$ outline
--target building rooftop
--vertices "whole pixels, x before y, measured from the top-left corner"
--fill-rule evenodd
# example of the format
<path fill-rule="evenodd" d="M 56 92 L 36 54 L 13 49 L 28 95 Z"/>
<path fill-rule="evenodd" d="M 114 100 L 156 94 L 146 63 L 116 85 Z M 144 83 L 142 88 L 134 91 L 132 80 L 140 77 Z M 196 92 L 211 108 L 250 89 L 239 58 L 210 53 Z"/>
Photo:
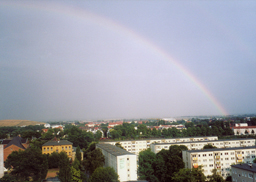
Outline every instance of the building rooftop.
<path fill-rule="evenodd" d="M 217 137 L 219 136 L 202 136 L 200 137 L 185 137 L 171 138 L 150 138 L 135 140 L 120 140 L 116 141 L 118 140 L 114 140 L 108 141 L 110 140 L 105 140 L 104 143 L 107 142 L 120 142 L 135 141 L 140 141 L 155 140 L 160 140 L 175 139 L 179 139 L 192 138 L 190 139 L 195 138 L 203 138 L 207 139 L 203 141 L 210 141 L 206 138 L 212 137 L 210 138 L 215 137 L 219 138 Z"/>
<path fill-rule="evenodd" d="M 196 143 L 201 142 L 199 143 L 208 142 L 219 142 L 230 141 L 234 141 L 249 140 L 256 140 L 252 138 L 240 138 L 238 139 L 229 139 L 223 140 L 225 139 L 219 140 L 209 140 L 197 141 L 183 142 L 179 142 L 180 145 L 180 143 L 184 144 L 182 143 L 186 144 L 191 143 Z M 151 145 L 163 145 L 174 144 L 178 144 L 176 143 L 155 143 Z"/>
<path fill-rule="evenodd" d="M 107 144 L 96 144 L 97 147 L 102 149 L 112 154 L 113 155 L 117 156 L 126 155 L 136 155 L 125 150 L 120 148 L 113 145 Z"/>
<path fill-rule="evenodd" d="M 62 140 L 56 141 L 50 140 L 52 141 L 49 141 L 42 145 L 43 146 L 50 146 L 65 145 L 73 145 L 73 143 L 66 140 Z"/>
<path fill-rule="evenodd" d="M 249 164 L 244 163 L 242 164 L 232 165 L 231 167 L 237 168 L 252 172 L 256 173 L 256 164 L 255 163 Z"/>
<path fill-rule="evenodd" d="M 240 150 L 251 149 L 256 149 L 256 146 L 250 146 L 246 147 L 240 147 L 226 148 L 214 148 L 210 149 L 198 150 L 187 150 L 187 152 L 192 153 L 205 152 L 220 151 L 236 150 Z"/>
<path fill-rule="evenodd" d="M 18 136 L 15 137 L 7 144 L 5 148 L 10 147 L 8 146 L 14 145 L 18 146 L 20 148 L 25 149 L 25 147 L 21 144 L 23 143 L 27 143 L 25 141 L 27 140 L 25 139 L 24 139 Z"/>

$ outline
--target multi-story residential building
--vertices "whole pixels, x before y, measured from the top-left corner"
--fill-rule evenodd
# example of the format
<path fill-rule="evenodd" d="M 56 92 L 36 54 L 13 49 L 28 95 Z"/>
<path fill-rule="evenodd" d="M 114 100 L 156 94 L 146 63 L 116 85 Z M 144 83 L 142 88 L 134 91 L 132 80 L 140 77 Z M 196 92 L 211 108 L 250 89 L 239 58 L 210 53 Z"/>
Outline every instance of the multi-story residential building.
<path fill-rule="evenodd" d="M 0 145 L 0 177 L 1 179 L 4 175 L 4 149 L 3 145 Z"/>
<path fill-rule="evenodd" d="M 255 135 L 256 133 L 256 126 L 248 126 L 248 124 L 246 123 L 240 123 L 230 128 L 233 130 L 233 131 L 235 135 L 245 135 L 250 134 Z"/>
<path fill-rule="evenodd" d="M 195 137 L 177 138 L 160 138 L 152 139 L 134 140 L 126 140 L 118 141 L 100 142 L 104 144 L 109 144 L 114 145 L 117 143 L 119 143 L 124 149 L 137 155 L 139 155 L 139 152 L 148 149 L 146 148 L 150 148 L 150 145 L 154 143 L 175 143 L 182 142 L 201 141 L 205 141 L 214 140 L 218 140 L 218 137 L 216 136 L 207 136 L 203 137 Z"/>
<path fill-rule="evenodd" d="M 230 170 L 230 166 L 233 164 L 241 163 L 242 162 L 247 163 L 251 163 L 255 158 L 256 146 L 249 146 L 251 147 L 247 147 L 225 148 L 219 148 L 200 150 L 192 150 L 182 151 L 182 155 L 183 161 L 185 164 L 185 168 L 189 168 L 190 169 L 199 167 L 197 166 L 202 166 L 205 175 L 211 175 L 213 169 L 217 169 L 217 174 L 221 175 L 224 177 L 231 175 Z"/>
<path fill-rule="evenodd" d="M 116 172 L 119 176 L 119 180 L 122 182 L 123 181 L 133 181 L 137 180 L 137 156 L 118 147 L 112 145 L 106 144 L 96 144 L 96 148 L 102 149 L 101 150 L 105 158 L 105 166 L 108 167 L 113 167 Z"/>
<path fill-rule="evenodd" d="M 218 148 L 224 148 L 237 147 L 254 146 L 255 144 L 255 139 L 251 138 L 244 138 L 240 139 L 236 139 L 222 140 L 217 140 L 199 141 L 186 142 L 178 143 L 154 143 L 150 145 L 151 151 L 155 153 L 157 153 L 163 149 L 164 149 L 168 150 L 170 146 L 177 145 L 185 145 L 188 149 L 189 150 L 202 150 L 205 145 L 210 144 Z"/>
<path fill-rule="evenodd" d="M 256 164 L 254 163 L 247 164 L 243 163 L 245 164 L 240 163 L 242 164 L 232 165 L 231 167 L 231 171 L 232 181 L 235 182 L 252 182 L 256 181 Z"/>
<path fill-rule="evenodd" d="M 61 151 L 65 151 L 70 159 L 72 159 L 72 147 L 73 143 L 66 140 L 52 140 L 50 141 L 49 141 L 42 145 L 42 153 L 45 154 L 50 154 L 54 152 L 60 153 Z"/>

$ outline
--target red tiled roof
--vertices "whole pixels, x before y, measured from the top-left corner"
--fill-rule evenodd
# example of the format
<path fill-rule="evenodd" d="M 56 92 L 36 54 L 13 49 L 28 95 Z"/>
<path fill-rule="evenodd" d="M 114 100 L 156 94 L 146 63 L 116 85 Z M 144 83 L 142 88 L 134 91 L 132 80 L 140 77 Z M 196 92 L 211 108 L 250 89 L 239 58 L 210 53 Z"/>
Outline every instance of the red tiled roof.
<path fill-rule="evenodd" d="M 235 127 L 231 127 L 231 129 L 245 129 L 256 128 L 256 126 L 239 126 Z"/>

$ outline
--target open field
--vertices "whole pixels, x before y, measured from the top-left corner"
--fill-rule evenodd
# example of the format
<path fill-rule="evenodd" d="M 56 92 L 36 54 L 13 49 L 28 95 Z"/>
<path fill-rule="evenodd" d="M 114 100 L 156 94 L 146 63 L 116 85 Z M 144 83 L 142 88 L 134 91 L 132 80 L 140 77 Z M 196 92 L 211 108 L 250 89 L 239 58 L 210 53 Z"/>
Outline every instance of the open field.
<path fill-rule="evenodd" d="M 52 177 L 56 177 L 57 176 L 57 172 L 59 172 L 59 168 L 52 168 L 54 169 L 49 169 L 47 174 L 46 178 Z"/>
<path fill-rule="evenodd" d="M 25 126 L 31 125 L 44 124 L 46 123 L 41 122 L 26 120 L 0 120 L 0 127 L 7 126 L 22 126 L 27 125 Z"/>

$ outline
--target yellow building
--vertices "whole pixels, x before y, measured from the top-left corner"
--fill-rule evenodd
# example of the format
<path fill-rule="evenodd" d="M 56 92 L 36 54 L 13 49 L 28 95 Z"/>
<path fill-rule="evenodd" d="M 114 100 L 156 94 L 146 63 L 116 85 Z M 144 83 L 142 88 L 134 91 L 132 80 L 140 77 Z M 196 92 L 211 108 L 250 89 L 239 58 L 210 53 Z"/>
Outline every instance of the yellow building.
<path fill-rule="evenodd" d="M 60 153 L 62 151 L 66 152 L 69 158 L 72 159 L 72 151 L 73 151 L 72 147 L 73 143 L 66 140 L 62 140 L 56 141 L 50 140 L 52 141 L 49 141 L 42 145 L 42 153 L 45 154 L 50 154 L 54 152 Z"/>

